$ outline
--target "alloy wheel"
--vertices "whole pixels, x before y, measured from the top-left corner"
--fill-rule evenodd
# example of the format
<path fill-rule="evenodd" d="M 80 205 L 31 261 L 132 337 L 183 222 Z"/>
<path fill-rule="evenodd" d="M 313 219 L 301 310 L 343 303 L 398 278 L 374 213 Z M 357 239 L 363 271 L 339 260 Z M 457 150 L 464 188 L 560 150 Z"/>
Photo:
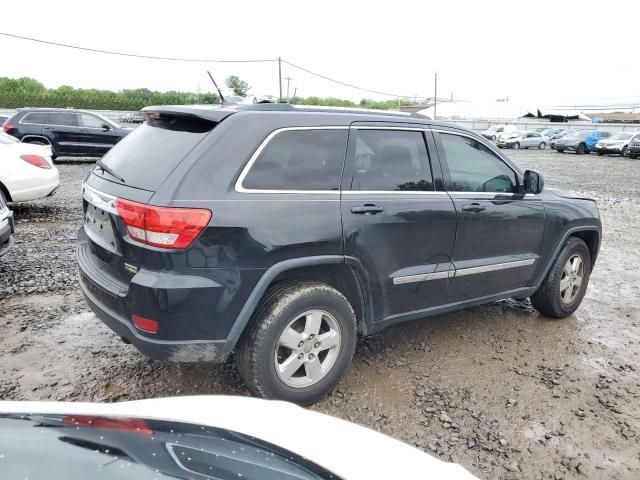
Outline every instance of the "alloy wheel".
<path fill-rule="evenodd" d="M 560 297 L 563 303 L 568 305 L 572 303 L 577 297 L 584 279 L 584 265 L 581 255 L 575 254 L 568 259 L 563 269 L 562 276 L 560 282 Z"/>
<path fill-rule="evenodd" d="M 341 345 L 341 336 L 340 327 L 336 319 L 329 313 L 323 310 L 310 310 L 295 318 L 285 327 L 278 340 L 274 354 L 275 369 L 280 380 L 290 387 L 299 388 L 307 387 L 316 383 L 323 379 L 335 364 Z"/>

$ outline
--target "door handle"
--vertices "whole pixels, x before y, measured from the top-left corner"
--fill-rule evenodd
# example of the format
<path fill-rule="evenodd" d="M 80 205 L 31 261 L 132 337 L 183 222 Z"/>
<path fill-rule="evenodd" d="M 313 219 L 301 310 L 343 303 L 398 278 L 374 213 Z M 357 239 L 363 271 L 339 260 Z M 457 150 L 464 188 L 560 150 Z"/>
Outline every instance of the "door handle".
<path fill-rule="evenodd" d="M 482 206 L 478 203 L 473 203 L 462 206 L 462 210 L 468 212 L 474 213 L 478 213 L 483 211 L 487 208 Z"/>
<path fill-rule="evenodd" d="M 385 210 L 381 207 L 373 204 L 366 204 L 362 206 L 355 206 L 350 209 L 353 214 L 374 214 L 383 212 Z"/>

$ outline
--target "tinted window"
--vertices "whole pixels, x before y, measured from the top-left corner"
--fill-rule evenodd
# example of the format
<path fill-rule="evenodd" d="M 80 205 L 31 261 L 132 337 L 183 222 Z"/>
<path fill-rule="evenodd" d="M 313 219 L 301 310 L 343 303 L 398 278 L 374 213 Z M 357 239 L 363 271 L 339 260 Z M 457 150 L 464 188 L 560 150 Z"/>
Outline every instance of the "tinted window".
<path fill-rule="evenodd" d="M 509 167 L 483 144 L 471 138 L 449 134 L 440 134 L 441 142 L 449 169 L 454 191 L 471 192 L 514 192 L 516 187 L 516 175 Z"/>
<path fill-rule="evenodd" d="M 252 166 L 243 182 L 243 187 L 250 189 L 275 190 L 338 190 L 346 148 L 347 130 L 339 130 L 292 130 L 279 133 L 270 140 Z"/>
<path fill-rule="evenodd" d="M 411 131 L 373 130 L 357 130 L 355 150 L 355 170 L 351 190 L 392 191 L 429 191 L 433 190 L 433 184 L 423 132 Z"/>
<path fill-rule="evenodd" d="M 70 113 L 62 112 L 52 112 L 50 115 L 50 119 L 49 123 L 53 125 L 66 126 L 75 126 L 74 114 Z"/>
<path fill-rule="evenodd" d="M 94 128 L 101 128 L 104 121 L 99 118 L 93 115 L 82 113 L 78 115 L 79 121 L 79 125 L 83 127 Z"/>
<path fill-rule="evenodd" d="M 216 123 L 197 119 L 174 117 L 161 117 L 157 119 L 152 119 L 129 134 L 114 146 L 103 158 L 103 162 L 124 178 L 126 184 L 148 190 L 154 191 L 181 162 L 194 147 L 215 127 Z M 103 173 L 100 169 L 96 169 L 94 173 L 109 178 L 108 174 Z"/>
<path fill-rule="evenodd" d="M 30 112 L 25 115 L 21 121 L 21 123 L 30 124 L 47 124 L 49 117 L 49 113 L 43 112 Z"/>

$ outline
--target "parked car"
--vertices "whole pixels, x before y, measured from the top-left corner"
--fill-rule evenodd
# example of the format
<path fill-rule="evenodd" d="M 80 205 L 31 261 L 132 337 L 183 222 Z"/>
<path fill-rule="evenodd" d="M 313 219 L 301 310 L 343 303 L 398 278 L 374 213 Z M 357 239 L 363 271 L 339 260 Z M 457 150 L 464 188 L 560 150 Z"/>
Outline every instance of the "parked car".
<path fill-rule="evenodd" d="M 131 129 L 123 128 L 111 121 L 97 114 L 81 110 L 63 109 L 21 108 L 3 124 L 4 132 L 13 136 L 25 143 L 44 145 L 51 145 L 54 160 L 58 156 L 101 156 L 105 153 L 114 145 L 131 132 Z"/>
<path fill-rule="evenodd" d="M 265 94 L 267 95 L 257 95 L 253 97 L 253 102 L 254 104 L 259 103 L 275 103 L 277 102 L 277 98 L 273 95 Z"/>
<path fill-rule="evenodd" d="M 3 115 L 0 115 L 0 127 L 8 118 L 8 117 Z"/>
<path fill-rule="evenodd" d="M 511 148 L 516 149 L 523 148 L 527 149 L 530 148 L 545 149 L 549 140 L 549 138 L 537 132 L 529 131 L 525 131 L 521 132 L 515 132 L 505 137 L 502 137 L 497 143 L 498 148 Z"/>
<path fill-rule="evenodd" d="M 630 141 L 628 149 L 628 154 L 629 158 L 634 159 L 640 158 L 640 134 L 634 136 L 632 140 Z"/>
<path fill-rule="evenodd" d="M 14 227 L 13 214 L 6 203 L 3 195 L 0 195 L 0 257 L 4 256 L 11 248 L 14 242 Z"/>
<path fill-rule="evenodd" d="M 522 170 L 478 133 L 416 115 L 269 104 L 230 107 L 159 106 L 145 108 L 149 120 L 112 149 L 82 184 L 85 225 L 78 230 L 77 253 L 81 288 L 91 309 L 105 324 L 149 357 L 180 362 L 221 362 L 233 351 L 243 380 L 257 395 L 307 404 L 330 392 L 347 370 L 354 352 L 357 335 L 370 335 L 389 325 L 510 297 L 531 298 L 534 307 L 546 316 L 567 317 L 579 307 L 598 253 L 602 229 L 595 201 L 544 188 L 542 175 Z"/>
<path fill-rule="evenodd" d="M 554 148 L 560 153 L 567 151 L 571 151 L 580 154 L 590 153 L 590 152 L 595 151 L 597 142 L 602 138 L 607 138 L 611 136 L 611 132 L 593 131 L 576 131 L 557 140 Z"/>
<path fill-rule="evenodd" d="M 0 402 L 0 445 L 3 479 L 36 479 L 51 478 L 51 472 L 64 473 L 53 478 L 78 479 L 171 479 L 334 480 L 381 480 L 418 478 L 460 480 L 478 480 L 460 465 L 443 461 L 386 435 L 350 422 L 283 402 L 276 402 L 247 397 L 217 396 L 194 396 L 108 403 L 52 402 L 30 402 L 8 401 Z M 302 426 L 311 433 L 302 442 L 299 435 L 291 435 Z"/>
<path fill-rule="evenodd" d="M 500 135 L 506 133 L 512 133 L 517 130 L 515 126 L 511 125 L 496 125 L 490 127 L 486 130 L 481 133 L 482 136 L 493 141 L 497 140 Z"/>
<path fill-rule="evenodd" d="M 559 128 L 545 128 L 538 132 L 550 139 L 555 135 L 559 133 L 565 129 Z"/>
<path fill-rule="evenodd" d="M 507 125 L 502 132 L 498 134 L 497 141 L 501 141 L 500 140 L 509 136 L 519 131 L 516 126 L 511 125 Z"/>
<path fill-rule="evenodd" d="M 123 123 L 131 123 L 136 124 L 143 123 L 146 119 L 144 113 L 140 111 L 135 112 L 130 112 L 124 115 L 120 116 L 119 120 Z"/>
<path fill-rule="evenodd" d="M 631 132 L 619 132 L 610 136 L 610 138 L 604 138 L 597 142 L 595 148 L 597 155 L 601 156 L 607 154 L 618 154 L 622 156 L 627 156 L 628 148 L 632 138 L 640 136 L 640 134 L 635 134 Z"/>
<path fill-rule="evenodd" d="M 18 142 L 15 138 L 0 132 L 0 195 L 4 203 L 29 201 L 53 195 L 59 185 L 59 172 L 53 164 L 51 156 L 51 147 Z"/>
<path fill-rule="evenodd" d="M 564 137 L 572 134 L 577 132 L 579 130 L 571 129 L 563 129 L 558 132 L 552 135 L 550 139 L 550 146 L 552 149 L 556 149 L 556 144 L 557 140 Z"/>

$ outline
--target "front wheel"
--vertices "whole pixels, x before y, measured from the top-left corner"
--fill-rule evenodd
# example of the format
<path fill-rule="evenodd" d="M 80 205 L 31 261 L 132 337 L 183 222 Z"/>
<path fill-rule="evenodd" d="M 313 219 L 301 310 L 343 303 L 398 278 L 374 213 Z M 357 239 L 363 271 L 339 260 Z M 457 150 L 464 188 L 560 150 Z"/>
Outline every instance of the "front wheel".
<path fill-rule="evenodd" d="M 538 146 L 538 149 L 543 150 L 546 148 L 546 144 L 545 142 L 541 142 Z"/>
<path fill-rule="evenodd" d="M 589 249 L 582 239 L 575 237 L 570 237 L 560 252 L 557 258 L 551 267 L 546 277 L 538 289 L 531 297 L 531 302 L 535 309 L 547 317 L 564 318 L 572 314 L 579 306 L 586 292 L 591 270 L 591 261 Z"/>
<path fill-rule="evenodd" d="M 576 152 L 578 154 L 583 154 L 587 153 L 586 145 L 585 144 L 581 144 L 577 147 Z"/>
<path fill-rule="evenodd" d="M 495 141 L 496 140 L 496 136 L 494 135 L 492 135 L 491 138 L 492 141 Z"/>
<path fill-rule="evenodd" d="M 238 354 L 238 369 L 247 386 L 258 396 L 288 401 L 303 405 L 311 404 L 332 391 L 349 367 L 356 345 L 356 323 L 354 311 L 346 298 L 337 290 L 326 284 L 311 282 L 281 284 L 269 290 L 254 316 L 252 325 L 241 343 Z"/>
<path fill-rule="evenodd" d="M 517 150 L 518 148 L 519 150 L 520 146 L 519 142 L 515 142 L 512 147 L 512 148 Z"/>

